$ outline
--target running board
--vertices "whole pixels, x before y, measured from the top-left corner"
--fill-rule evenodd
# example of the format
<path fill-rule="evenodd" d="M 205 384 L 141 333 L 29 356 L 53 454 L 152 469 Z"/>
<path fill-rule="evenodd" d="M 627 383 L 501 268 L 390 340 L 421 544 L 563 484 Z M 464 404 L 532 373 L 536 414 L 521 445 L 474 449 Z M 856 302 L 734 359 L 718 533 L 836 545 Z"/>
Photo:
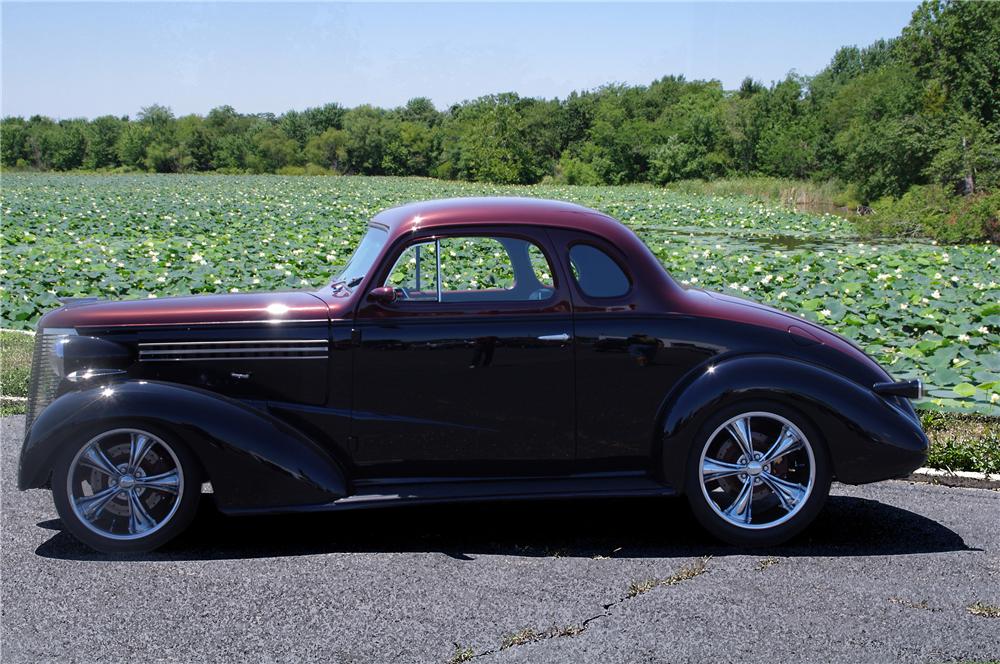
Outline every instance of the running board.
<path fill-rule="evenodd" d="M 677 492 L 672 488 L 654 480 L 644 473 L 601 474 L 566 477 L 479 479 L 421 478 L 387 478 L 357 481 L 355 493 L 330 503 L 252 508 L 218 508 L 225 513 L 235 515 L 273 514 L 304 512 L 319 512 L 412 505 L 471 502 L 506 501 L 520 501 L 579 498 L 662 496 L 674 496 Z"/>
<path fill-rule="evenodd" d="M 422 482 L 396 482 L 372 483 L 359 487 L 353 495 L 342 498 L 331 504 L 335 508 L 364 507 L 394 504 L 421 504 L 450 502 L 528 500 L 544 499 L 624 496 L 670 496 L 676 493 L 672 488 L 657 482 L 644 475 L 629 475 L 526 479 L 436 481 Z"/>

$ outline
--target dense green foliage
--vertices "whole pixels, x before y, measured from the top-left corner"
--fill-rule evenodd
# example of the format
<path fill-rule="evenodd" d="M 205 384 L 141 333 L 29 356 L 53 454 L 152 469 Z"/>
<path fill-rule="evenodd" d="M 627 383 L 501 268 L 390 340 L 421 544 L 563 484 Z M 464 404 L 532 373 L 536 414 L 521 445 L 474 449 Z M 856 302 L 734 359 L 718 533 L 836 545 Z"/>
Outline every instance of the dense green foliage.
<path fill-rule="evenodd" d="M 886 197 L 873 203 L 874 214 L 852 218 L 860 232 L 866 236 L 926 236 L 942 242 L 961 242 L 970 238 L 987 237 L 995 241 L 1000 241 L 1000 191 L 990 194 L 979 193 L 961 197 L 953 196 L 941 185 L 915 185 L 899 199 Z"/>
<path fill-rule="evenodd" d="M 1000 475 L 1000 418 L 966 414 L 949 414 L 928 411 L 923 414 L 922 423 L 930 442 L 927 466 L 962 471 L 974 471 Z"/>
<path fill-rule="evenodd" d="M 717 81 L 689 81 L 669 75 L 646 86 L 610 85 L 557 100 L 522 98 L 512 93 L 489 95 L 439 111 L 424 97 L 392 110 L 363 106 L 348 110 L 336 104 L 282 114 L 243 115 L 226 106 L 176 119 L 165 106 L 148 106 L 134 119 L 106 116 L 90 121 L 8 118 L 2 122 L 2 165 L 42 170 L 113 169 L 165 172 L 320 173 L 414 175 L 497 183 L 618 184 L 644 182 L 660 184 L 686 179 L 755 174 L 846 183 L 854 200 L 867 203 L 885 196 L 900 197 L 913 185 L 937 184 L 950 193 L 996 189 L 1000 180 L 1000 3 L 929 1 L 918 8 L 900 37 L 864 48 L 842 47 L 826 68 L 811 78 L 792 74 L 768 87 L 749 78 L 736 91 L 725 91 Z"/>
<path fill-rule="evenodd" d="M 4 222 L 0 269 L 3 326 L 27 329 L 62 297 L 140 298 L 169 295 L 299 287 L 316 288 L 334 278 L 336 265 L 344 264 L 370 218 L 381 209 L 407 201 L 449 196 L 490 195 L 539 196 L 573 201 L 605 211 L 633 227 L 679 282 L 752 298 L 818 321 L 855 341 L 900 377 L 920 376 L 932 387 L 927 405 L 997 413 L 1000 382 L 1000 249 L 990 244 L 943 246 L 923 242 L 859 243 L 851 222 L 833 215 L 807 215 L 741 198 L 680 193 L 650 186 L 506 186 L 398 178 L 301 178 L 270 176 L 70 176 L 15 174 L 3 176 L 2 207 Z"/>

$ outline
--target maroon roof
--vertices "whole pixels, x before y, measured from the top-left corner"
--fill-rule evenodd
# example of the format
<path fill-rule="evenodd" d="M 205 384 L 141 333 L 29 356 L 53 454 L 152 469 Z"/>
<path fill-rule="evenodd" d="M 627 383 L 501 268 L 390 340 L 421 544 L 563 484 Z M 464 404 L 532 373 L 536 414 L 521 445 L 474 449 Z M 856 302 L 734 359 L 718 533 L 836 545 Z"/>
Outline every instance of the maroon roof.
<path fill-rule="evenodd" d="M 382 211 L 371 220 L 373 224 L 384 225 L 389 229 L 392 239 L 414 230 L 459 225 L 499 224 L 517 224 L 569 228 L 590 232 L 614 240 L 623 233 L 632 234 L 620 222 L 600 212 L 576 204 L 560 201 L 522 197 L 491 197 L 483 198 L 470 197 L 433 200 L 412 203 Z"/>

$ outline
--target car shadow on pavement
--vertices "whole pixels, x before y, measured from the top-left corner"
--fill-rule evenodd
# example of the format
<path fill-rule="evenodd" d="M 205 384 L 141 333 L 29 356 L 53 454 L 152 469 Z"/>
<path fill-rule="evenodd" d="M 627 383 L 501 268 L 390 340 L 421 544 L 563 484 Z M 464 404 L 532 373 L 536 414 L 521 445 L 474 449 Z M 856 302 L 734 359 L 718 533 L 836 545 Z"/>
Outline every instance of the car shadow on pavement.
<path fill-rule="evenodd" d="M 341 553 L 392 552 L 437 552 L 462 560 L 471 560 L 480 554 L 538 557 L 579 557 L 666 558 L 710 555 L 719 556 L 763 553 L 782 556 L 869 556 L 969 550 L 959 535 L 931 519 L 897 507 L 862 498 L 831 496 L 824 511 L 806 531 L 783 546 L 760 549 L 721 546 L 698 527 L 684 500 L 676 498 L 646 498 L 435 505 L 277 516 L 224 517 L 206 502 L 188 532 L 160 550 L 146 554 L 125 556 L 95 553 L 63 530 L 60 520 L 41 522 L 38 526 L 58 531 L 36 549 L 37 555 L 50 558 L 81 560 L 217 560 Z"/>

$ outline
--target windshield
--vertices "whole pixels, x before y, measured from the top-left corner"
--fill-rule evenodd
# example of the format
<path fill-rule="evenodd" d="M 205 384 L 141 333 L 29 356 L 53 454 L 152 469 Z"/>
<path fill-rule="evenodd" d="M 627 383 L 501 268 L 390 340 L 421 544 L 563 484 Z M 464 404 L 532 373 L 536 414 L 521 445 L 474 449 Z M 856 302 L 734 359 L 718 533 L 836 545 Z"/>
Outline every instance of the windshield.
<path fill-rule="evenodd" d="M 388 234 L 383 228 L 370 227 L 358 246 L 347 265 L 334 281 L 334 283 L 343 283 L 351 287 L 356 286 L 369 271 L 378 255 L 386 242 Z"/>

